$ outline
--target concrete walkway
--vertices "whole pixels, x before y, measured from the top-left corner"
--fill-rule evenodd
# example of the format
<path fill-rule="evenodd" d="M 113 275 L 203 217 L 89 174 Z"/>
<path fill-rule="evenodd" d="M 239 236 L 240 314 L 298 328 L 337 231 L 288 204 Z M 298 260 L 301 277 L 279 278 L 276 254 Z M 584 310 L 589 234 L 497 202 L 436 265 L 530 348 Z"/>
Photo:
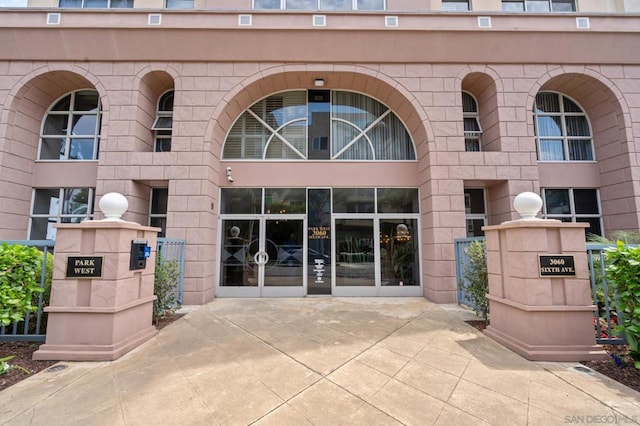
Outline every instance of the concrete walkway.
<path fill-rule="evenodd" d="M 543 425 L 581 423 L 631 424 L 640 421 L 640 394 L 597 374 L 576 371 L 573 363 L 532 363 L 502 347 L 463 322 L 460 308 L 433 304 L 421 298 L 309 298 L 301 299 L 218 299 L 206 306 L 198 307 L 160 332 L 158 336 L 115 362 L 80 363 L 65 362 L 68 368 L 55 372 L 42 372 L 0 393 L 0 425 L 148 425 L 157 424 L 194 425 L 432 425 Z"/>

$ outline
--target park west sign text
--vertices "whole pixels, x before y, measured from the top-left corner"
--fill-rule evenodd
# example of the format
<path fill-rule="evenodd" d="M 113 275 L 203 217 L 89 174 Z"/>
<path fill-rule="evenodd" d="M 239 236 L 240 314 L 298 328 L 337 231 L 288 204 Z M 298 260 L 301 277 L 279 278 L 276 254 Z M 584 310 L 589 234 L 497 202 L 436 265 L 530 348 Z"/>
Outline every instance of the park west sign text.
<path fill-rule="evenodd" d="M 66 278 L 95 278 L 102 277 L 102 272 L 103 256 L 80 256 L 76 257 L 68 256 L 67 265 Z"/>

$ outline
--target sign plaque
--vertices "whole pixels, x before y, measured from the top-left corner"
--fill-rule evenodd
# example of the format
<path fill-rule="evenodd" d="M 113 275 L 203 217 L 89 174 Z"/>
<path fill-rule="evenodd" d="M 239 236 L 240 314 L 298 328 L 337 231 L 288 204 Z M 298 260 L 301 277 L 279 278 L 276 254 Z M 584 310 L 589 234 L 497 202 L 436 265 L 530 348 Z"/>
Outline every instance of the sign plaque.
<path fill-rule="evenodd" d="M 539 275 L 542 277 L 559 277 L 576 276 L 575 267 L 574 255 L 539 255 Z"/>
<path fill-rule="evenodd" d="M 66 278 L 98 278 L 102 277 L 103 256 L 68 256 L 67 263 Z"/>

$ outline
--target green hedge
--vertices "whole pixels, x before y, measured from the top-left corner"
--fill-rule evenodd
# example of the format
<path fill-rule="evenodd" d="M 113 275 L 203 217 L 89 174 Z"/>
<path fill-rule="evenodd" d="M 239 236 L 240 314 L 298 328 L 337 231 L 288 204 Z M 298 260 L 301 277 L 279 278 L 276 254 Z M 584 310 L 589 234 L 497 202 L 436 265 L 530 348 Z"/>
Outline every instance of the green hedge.
<path fill-rule="evenodd" d="M 41 269 L 43 253 L 35 247 L 19 245 L 10 245 L 3 243 L 0 247 L 0 325 L 7 325 L 24 320 L 25 316 L 38 309 L 37 300 L 38 293 L 43 292 L 44 288 L 40 287 Z"/>
<path fill-rule="evenodd" d="M 640 338 L 640 247 L 630 247 L 618 240 L 616 248 L 606 249 L 606 266 L 607 278 L 614 285 L 616 297 L 615 302 L 618 314 L 618 321 L 622 320 L 616 331 L 623 333 L 628 344 L 630 356 L 634 359 L 635 367 L 640 370 L 640 350 L 639 346 Z"/>

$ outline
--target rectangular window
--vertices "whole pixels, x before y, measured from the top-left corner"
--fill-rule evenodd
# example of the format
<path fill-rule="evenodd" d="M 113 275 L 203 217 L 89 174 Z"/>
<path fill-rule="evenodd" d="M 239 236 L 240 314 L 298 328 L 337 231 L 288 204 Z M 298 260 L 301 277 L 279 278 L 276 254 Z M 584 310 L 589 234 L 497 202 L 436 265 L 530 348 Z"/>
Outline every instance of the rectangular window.
<path fill-rule="evenodd" d="M 56 229 L 52 226 L 57 223 L 79 223 L 92 217 L 93 213 L 93 188 L 47 188 L 45 189 L 34 189 L 30 221 L 30 228 L 29 239 L 34 240 L 43 240 L 47 239 L 54 240 L 56 235 Z"/>
<path fill-rule="evenodd" d="M 168 188 L 152 188 L 151 193 L 151 197 L 149 217 L 149 226 L 161 228 L 161 231 L 158 236 L 161 237 L 166 237 L 167 206 L 168 202 Z"/>
<path fill-rule="evenodd" d="M 62 8 L 133 8 L 133 0 L 59 0 L 59 7 Z"/>
<path fill-rule="evenodd" d="M 502 0 L 502 10 L 509 12 L 534 12 L 532 13 L 541 12 L 572 12 L 576 11 L 575 0 Z"/>
<path fill-rule="evenodd" d="M 353 5 L 352 4 L 352 0 L 319 0 L 319 10 L 352 10 Z"/>
<path fill-rule="evenodd" d="M 262 212 L 262 192 L 261 188 L 224 188 L 221 190 L 220 213 L 223 214 L 254 214 Z"/>
<path fill-rule="evenodd" d="M 279 0 L 254 0 L 253 9 L 281 9 L 281 1 Z"/>
<path fill-rule="evenodd" d="M 602 235 L 602 219 L 599 203 L 598 189 L 556 188 L 543 189 L 543 197 L 544 205 L 543 214 L 546 219 L 556 219 L 566 222 L 578 222 L 589 223 L 590 227 L 585 230 L 586 234 Z"/>
<path fill-rule="evenodd" d="M 333 213 L 373 213 L 375 210 L 375 192 L 373 188 L 335 188 L 333 192 Z"/>
<path fill-rule="evenodd" d="M 194 0 L 166 0 L 166 8 L 169 9 L 193 9 L 194 7 Z"/>
<path fill-rule="evenodd" d="M 253 9 L 258 10 L 313 10 L 336 10 L 345 11 L 354 10 L 377 11 L 381 11 L 386 9 L 385 4 L 385 0 L 253 0 Z"/>
<path fill-rule="evenodd" d="M 485 198 L 485 190 L 482 188 L 464 188 L 465 212 L 466 225 L 467 233 L 467 237 L 485 236 L 482 227 L 486 225 L 487 220 Z"/>
<path fill-rule="evenodd" d="M 442 0 L 442 11 L 470 11 L 469 1 L 467 0 Z"/>
<path fill-rule="evenodd" d="M 418 190 L 414 188 L 379 188 L 377 191 L 377 213 L 419 213 L 419 209 Z"/>

